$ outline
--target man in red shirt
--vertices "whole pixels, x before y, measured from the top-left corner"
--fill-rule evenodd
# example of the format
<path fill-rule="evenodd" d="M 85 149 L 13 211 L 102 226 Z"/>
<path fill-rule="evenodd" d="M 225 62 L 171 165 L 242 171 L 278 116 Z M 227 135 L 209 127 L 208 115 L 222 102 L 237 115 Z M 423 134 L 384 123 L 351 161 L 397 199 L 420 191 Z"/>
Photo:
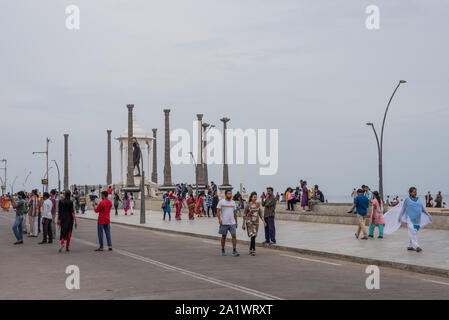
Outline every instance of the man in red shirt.
<path fill-rule="evenodd" d="M 112 193 L 112 187 L 110 186 L 109 185 L 107 190 L 108 194 L 108 199 L 111 199 Z"/>
<path fill-rule="evenodd" d="M 105 233 L 109 249 L 109 251 L 112 251 L 111 235 L 110 230 L 110 212 L 112 207 L 112 203 L 108 198 L 108 192 L 104 190 L 101 194 L 102 200 L 97 207 L 94 201 L 94 211 L 99 214 L 98 217 L 98 222 L 97 226 L 99 243 L 99 248 L 94 251 L 104 251 L 103 246 L 103 231 Z"/>

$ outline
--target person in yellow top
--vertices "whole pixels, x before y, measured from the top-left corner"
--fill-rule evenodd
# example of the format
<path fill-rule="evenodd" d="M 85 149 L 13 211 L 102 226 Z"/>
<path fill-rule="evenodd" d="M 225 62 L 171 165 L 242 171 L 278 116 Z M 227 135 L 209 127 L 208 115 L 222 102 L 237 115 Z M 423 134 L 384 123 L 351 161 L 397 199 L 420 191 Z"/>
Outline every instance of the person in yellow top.
<path fill-rule="evenodd" d="M 81 195 L 79 201 L 82 215 L 83 213 L 84 215 L 86 208 L 87 200 L 87 196 L 85 196 L 84 192 L 81 192 Z"/>

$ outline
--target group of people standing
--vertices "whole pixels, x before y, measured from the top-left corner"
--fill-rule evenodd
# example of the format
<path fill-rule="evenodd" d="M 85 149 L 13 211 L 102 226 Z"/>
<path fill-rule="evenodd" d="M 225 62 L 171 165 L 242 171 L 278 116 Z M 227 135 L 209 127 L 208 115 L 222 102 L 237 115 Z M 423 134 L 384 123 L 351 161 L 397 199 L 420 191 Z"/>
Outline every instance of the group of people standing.
<path fill-rule="evenodd" d="M 383 239 L 384 233 L 389 234 L 395 231 L 401 226 L 402 222 L 406 222 L 409 236 L 409 243 L 407 250 L 419 252 L 423 250 L 418 243 L 417 237 L 419 229 L 432 222 L 432 218 L 425 208 L 423 204 L 417 195 L 417 190 L 414 186 L 409 189 L 409 196 L 404 200 L 385 213 L 384 206 L 378 191 L 371 192 L 368 186 L 364 185 L 356 191 L 357 195 L 354 198 L 354 204 L 349 213 L 351 213 L 355 210 L 357 215 L 358 227 L 355 236 L 358 240 L 362 231 L 363 235 L 360 239 L 365 240 L 369 238 L 374 238 L 374 232 L 377 227 L 379 231 L 378 239 Z M 369 220 L 369 228 L 367 231 L 365 221 L 370 207 L 371 209 Z"/>
<path fill-rule="evenodd" d="M 216 217 L 217 213 L 217 206 L 219 201 L 217 185 L 212 181 L 210 186 L 208 187 L 207 194 L 202 190 L 195 199 L 193 192 L 191 194 L 187 189 L 177 188 L 173 191 L 168 191 L 164 193 L 161 207 L 163 210 L 163 219 L 165 222 L 167 214 L 170 222 L 171 220 L 171 208 L 173 204 L 176 210 L 175 220 L 181 220 L 181 211 L 184 206 L 189 209 L 188 215 L 190 220 L 195 219 L 195 214 L 199 217 Z"/>
<path fill-rule="evenodd" d="M 307 181 L 300 179 L 300 186 L 294 190 L 290 187 L 287 188 L 285 192 L 280 195 L 282 196 L 276 195 L 277 199 L 281 202 L 287 202 L 287 211 L 295 211 L 294 207 L 296 203 L 299 203 L 304 213 L 312 211 L 313 205 L 325 202 L 324 193 L 320 190 L 318 185 L 314 185 L 314 187 L 309 189 L 307 186 Z"/>
<path fill-rule="evenodd" d="M 250 239 L 249 255 L 256 256 L 256 239 L 261 221 L 263 223 L 265 232 L 265 240 L 264 244 L 276 244 L 274 219 L 277 200 L 273 193 L 273 188 L 267 187 L 267 193 L 262 193 L 260 203 L 257 202 L 258 198 L 256 192 L 251 192 L 248 203 L 243 212 L 243 218 L 242 229 L 247 231 L 247 234 Z M 237 241 L 236 234 L 238 226 L 237 215 L 237 204 L 233 199 L 231 190 L 225 190 L 225 198 L 219 201 L 217 207 L 217 216 L 219 223 L 219 233 L 221 236 L 221 252 L 222 256 L 226 256 L 225 246 L 227 234 L 231 234 L 233 250 L 232 255 L 236 257 L 240 255 L 236 247 Z M 262 215 L 262 207 L 264 207 L 264 211 Z"/>
<path fill-rule="evenodd" d="M 131 216 L 134 214 L 134 209 L 135 203 L 134 196 L 132 192 L 129 194 L 125 192 L 122 199 L 120 198 L 119 194 L 115 191 L 113 198 L 113 203 L 115 211 L 115 214 L 117 217 L 118 213 L 118 209 L 121 203 L 126 216 L 127 215 L 129 210 Z"/>
<path fill-rule="evenodd" d="M 426 207 L 445 208 L 447 203 L 443 202 L 443 197 L 441 191 L 438 192 L 434 199 L 431 194 L 429 190 L 427 194 L 425 197 L 426 203 Z"/>
<path fill-rule="evenodd" d="M 12 206 L 15 210 L 16 216 L 12 228 L 17 241 L 13 244 L 17 245 L 24 244 L 23 235 L 28 233 L 28 237 L 37 237 L 41 231 L 40 226 L 42 223 L 42 232 L 43 236 L 42 241 L 38 244 L 51 244 L 56 237 L 56 232 L 59 228 L 60 240 L 60 244 L 59 253 L 65 248 L 66 253 L 70 251 L 70 244 L 73 228 L 77 228 L 75 196 L 69 191 L 65 191 L 61 197 L 54 189 L 50 193 L 46 192 L 40 197 L 37 190 L 33 190 L 30 195 L 22 191 L 11 197 Z M 98 222 L 97 227 L 99 243 L 99 248 L 95 251 L 103 251 L 103 231 L 106 236 L 109 250 L 112 250 L 110 230 L 110 212 L 112 204 L 108 197 L 108 192 L 104 190 L 101 194 L 102 199 L 98 206 L 96 202 L 93 203 L 94 211 L 98 213 Z"/>

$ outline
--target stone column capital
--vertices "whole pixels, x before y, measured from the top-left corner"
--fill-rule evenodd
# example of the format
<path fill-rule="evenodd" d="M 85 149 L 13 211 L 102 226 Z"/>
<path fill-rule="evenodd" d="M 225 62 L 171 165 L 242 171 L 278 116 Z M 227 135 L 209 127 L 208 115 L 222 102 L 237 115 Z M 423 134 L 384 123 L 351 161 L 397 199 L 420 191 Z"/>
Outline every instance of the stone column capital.
<path fill-rule="evenodd" d="M 134 104 L 128 104 L 127 106 L 128 110 L 132 110 L 134 108 Z"/>
<path fill-rule="evenodd" d="M 169 109 L 165 109 L 163 110 L 166 116 L 170 113 L 171 110 Z"/>

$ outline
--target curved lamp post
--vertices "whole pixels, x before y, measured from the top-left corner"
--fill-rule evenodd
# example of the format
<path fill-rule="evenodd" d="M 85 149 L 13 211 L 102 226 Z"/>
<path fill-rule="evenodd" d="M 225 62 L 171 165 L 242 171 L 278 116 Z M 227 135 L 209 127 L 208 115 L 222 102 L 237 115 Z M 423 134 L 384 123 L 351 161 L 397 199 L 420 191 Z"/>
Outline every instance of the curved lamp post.
<path fill-rule="evenodd" d="M 383 169 L 382 165 L 383 147 L 383 136 L 385 124 L 386 117 L 392 100 L 394 96 L 400 85 L 406 83 L 406 81 L 404 80 L 400 80 L 392 94 L 387 105 L 384 115 L 382 124 L 380 140 L 377 133 L 373 123 L 371 122 L 366 123 L 366 125 L 371 126 L 373 130 L 376 139 L 378 150 L 378 157 L 379 183 L 379 194 L 383 205 Z"/>
<path fill-rule="evenodd" d="M 54 162 L 56 166 L 58 175 L 58 192 L 61 193 L 61 187 L 60 172 L 59 167 L 56 161 L 57 160 L 52 160 L 52 162 Z"/>
<path fill-rule="evenodd" d="M 196 189 L 196 197 L 197 199 L 199 194 L 198 185 L 198 166 L 195 160 L 194 156 L 192 152 L 189 152 L 190 155 L 194 164 L 195 172 Z"/>
<path fill-rule="evenodd" d="M 10 183 L 10 186 L 11 194 L 14 194 L 14 185 L 18 177 L 19 176 L 16 176 L 13 181 L 11 185 Z"/>

